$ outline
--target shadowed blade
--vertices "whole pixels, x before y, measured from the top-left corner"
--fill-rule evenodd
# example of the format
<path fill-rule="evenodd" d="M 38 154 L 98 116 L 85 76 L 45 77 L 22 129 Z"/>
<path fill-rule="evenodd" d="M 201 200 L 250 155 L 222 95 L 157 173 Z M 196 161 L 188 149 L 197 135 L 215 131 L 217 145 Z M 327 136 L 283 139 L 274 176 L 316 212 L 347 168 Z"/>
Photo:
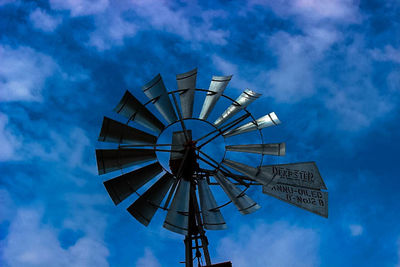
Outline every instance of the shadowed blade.
<path fill-rule="evenodd" d="M 228 120 L 240 111 L 247 107 L 249 105 L 254 101 L 262 95 L 248 89 L 246 89 L 236 100 L 237 103 L 234 103 L 226 109 L 222 115 L 214 122 L 214 125 L 218 127 L 218 126 L 222 124 L 226 121 Z"/>
<path fill-rule="evenodd" d="M 268 127 L 280 124 L 281 123 L 280 121 L 274 112 L 272 112 L 256 120 L 256 122 L 253 121 L 234 129 L 223 134 L 224 137 L 228 137 L 236 135 L 247 132 L 253 131 L 258 129 L 262 129 Z"/>
<path fill-rule="evenodd" d="M 123 116 L 142 125 L 143 126 L 158 133 L 160 133 L 164 128 L 163 123 L 156 118 L 143 104 L 139 101 L 128 91 L 126 91 L 123 97 L 119 103 L 114 110 L 114 111 Z"/>
<path fill-rule="evenodd" d="M 182 111 L 182 117 L 185 118 L 192 118 L 195 89 L 196 87 L 197 68 L 185 73 L 176 75 L 177 84 L 178 86 L 178 90 L 184 90 L 186 91 L 180 92 L 180 100 Z"/>
<path fill-rule="evenodd" d="M 272 182 L 274 177 L 268 173 L 264 173 L 257 168 L 252 167 L 241 163 L 226 159 L 221 162 L 226 166 L 230 167 L 235 170 L 264 185 L 266 185 Z"/>
<path fill-rule="evenodd" d="M 259 209 L 261 207 L 249 197 L 245 194 L 231 182 L 220 172 L 218 171 L 214 177 L 221 186 L 229 198 L 234 204 L 240 213 L 244 215 L 249 214 Z"/>
<path fill-rule="evenodd" d="M 148 226 L 165 196 L 171 187 L 173 183 L 173 177 L 170 173 L 166 173 L 141 196 L 131 205 L 127 209 L 129 213 L 133 216 L 141 223 L 146 226 Z"/>
<path fill-rule="evenodd" d="M 238 145 L 232 145 L 226 146 L 226 150 L 229 151 L 243 152 L 261 154 L 267 155 L 284 156 L 285 154 L 285 143 L 274 143 L 272 144 L 258 144 Z"/>
<path fill-rule="evenodd" d="M 149 165 L 125 174 L 109 180 L 104 182 L 104 185 L 108 193 L 112 199 L 115 205 L 117 205 L 136 191 L 141 187 L 148 182 L 162 171 L 162 166 L 158 163 L 154 163 Z"/>
<path fill-rule="evenodd" d="M 126 144 L 155 144 L 158 139 L 154 136 L 145 132 L 121 123 L 106 117 L 104 118 L 100 134 L 98 140 L 104 142 L 108 142 Z"/>
<path fill-rule="evenodd" d="M 275 184 L 273 185 L 263 186 L 263 193 L 272 196 L 288 203 L 316 214 L 322 216 L 326 218 L 328 217 L 328 192 L 324 192 L 319 190 L 315 190 L 307 188 L 281 184 Z"/>
<path fill-rule="evenodd" d="M 213 196 L 208 184 L 206 180 L 198 180 L 199 195 L 202 215 L 203 215 L 203 223 L 205 228 L 209 230 L 222 230 L 228 228 L 221 213 L 219 209 L 217 209 L 218 206 Z"/>
<path fill-rule="evenodd" d="M 169 124 L 178 121 L 173 107 L 166 89 L 160 74 L 159 74 L 152 79 L 152 80 L 142 87 L 142 90 L 146 95 L 149 99 L 153 99 L 153 103 L 157 109 L 164 118 Z"/>
<path fill-rule="evenodd" d="M 206 120 L 220 97 L 223 93 L 228 84 L 232 77 L 232 75 L 228 76 L 213 76 L 208 90 L 212 92 L 207 92 L 207 95 L 203 104 L 203 105 L 199 118 L 205 120 Z"/>
<path fill-rule="evenodd" d="M 181 179 L 170 207 L 163 225 L 163 227 L 171 231 L 181 234 L 186 235 L 188 231 L 188 217 L 189 211 L 190 189 L 190 182 L 185 180 Z"/>
<path fill-rule="evenodd" d="M 107 173 L 124 168 L 136 165 L 144 162 L 151 161 L 156 159 L 156 155 L 154 150 L 144 149 L 96 149 L 96 155 L 98 170 L 99 175 Z"/>

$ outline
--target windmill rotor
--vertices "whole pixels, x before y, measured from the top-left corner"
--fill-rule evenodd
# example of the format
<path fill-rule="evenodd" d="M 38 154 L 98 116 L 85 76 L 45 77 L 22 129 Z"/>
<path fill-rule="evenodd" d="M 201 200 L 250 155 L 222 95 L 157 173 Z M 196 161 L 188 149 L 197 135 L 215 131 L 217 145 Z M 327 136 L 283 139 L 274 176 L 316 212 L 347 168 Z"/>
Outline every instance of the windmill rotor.
<path fill-rule="evenodd" d="M 99 176 L 121 170 L 122 174 L 104 182 L 105 188 L 116 206 L 135 193 L 139 196 L 126 210 L 144 226 L 148 226 L 158 209 L 167 211 L 163 225 L 166 229 L 185 236 L 185 266 L 192 266 L 195 258 L 198 262 L 198 266 L 212 266 L 208 246 L 205 230 L 225 230 L 229 224 L 224 218 L 221 209 L 232 202 L 242 215 L 251 214 L 262 207 L 245 193 L 251 186 L 261 186 L 263 193 L 324 217 L 328 217 L 328 193 L 315 162 L 263 165 L 264 156 L 284 156 L 286 151 L 286 143 L 264 143 L 262 129 L 275 126 L 281 123 L 273 111 L 261 117 L 254 117 L 247 108 L 262 95 L 246 88 L 235 100 L 224 93 L 232 76 L 213 76 L 208 89 L 196 88 L 197 68 L 188 72 L 176 75 L 177 90 L 167 91 L 160 73 L 141 88 L 148 101 L 143 104 L 127 90 L 114 110 L 120 118 L 125 118 L 125 123 L 108 117 L 104 117 L 98 141 L 111 144 L 115 148 L 95 149 Z M 260 144 L 239 143 L 227 144 L 225 140 L 235 136 L 257 132 Z M 221 98 L 231 103 L 220 116 L 213 120 L 214 110 Z M 260 160 L 257 166 L 251 166 L 236 160 L 250 155 L 258 156 Z M 228 200 L 219 204 L 212 189 L 215 185 L 220 187 Z M 216 154 L 205 149 L 216 143 L 225 147 L 219 158 L 215 158 Z M 196 112 L 198 93 L 205 97 L 200 112 Z M 241 153 L 239 157 L 227 157 L 231 153 Z M 148 188 L 142 193 L 137 193 L 144 186 Z M 160 116 L 154 114 L 150 108 L 157 110 Z M 233 266 L 228 262 L 217 266 Z M 209 127 L 206 133 L 200 129 Z"/>

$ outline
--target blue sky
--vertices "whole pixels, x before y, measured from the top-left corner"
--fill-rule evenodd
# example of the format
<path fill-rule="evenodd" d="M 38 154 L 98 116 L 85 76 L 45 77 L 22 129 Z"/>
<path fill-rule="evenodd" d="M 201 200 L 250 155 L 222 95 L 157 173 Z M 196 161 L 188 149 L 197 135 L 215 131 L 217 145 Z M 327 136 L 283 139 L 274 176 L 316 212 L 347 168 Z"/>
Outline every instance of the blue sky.
<path fill-rule="evenodd" d="M 274 110 L 283 123 L 277 127 L 263 130 L 266 142 L 287 142 L 287 157 L 266 159 L 273 163 L 316 161 L 329 191 L 329 219 L 322 218 L 262 194 L 260 188 L 253 188 L 247 193 L 263 207 L 252 215 L 242 216 L 230 205 L 222 209 L 229 228 L 224 231 L 208 231 L 211 257 L 216 261 L 231 260 L 235 266 L 400 266 L 399 185 L 397 166 L 400 146 L 399 108 L 400 82 L 400 6 L 397 1 L 302 0 L 246 1 L 142 1 L 76 0 L 18 1 L 0 0 L 0 266 L 178 266 L 177 262 L 184 259 L 182 236 L 166 230 L 161 226 L 166 213 L 160 211 L 147 229 L 125 211 L 134 198 L 115 208 L 101 182 L 113 176 L 101 177 L 97 175 L 94 151 L 103 116 L 113 116 L 112 110 L 127 89 L 144 102 L 146 98 L 139 88 L 160 72 L 168 88 L 176 88 L 175 75 L 198 67 L 197 87 L 207 88 L 212 75 L 234 75 L 225 92 L 235 99 L 245 87 L 264 94 L 248 108 L 258 117 Z M 215 112 L 222 112 L 225 108 L 221 106 Z"/>

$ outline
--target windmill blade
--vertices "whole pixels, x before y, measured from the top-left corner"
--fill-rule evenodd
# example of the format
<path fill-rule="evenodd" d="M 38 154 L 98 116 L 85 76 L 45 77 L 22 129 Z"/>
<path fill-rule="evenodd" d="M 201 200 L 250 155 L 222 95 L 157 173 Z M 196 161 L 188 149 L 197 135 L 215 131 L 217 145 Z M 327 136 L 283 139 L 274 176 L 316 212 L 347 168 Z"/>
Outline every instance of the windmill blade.
<path fill-rule="evenodd" d="M 258 144 L 238 145 L 230 145 L 226 146 L 226 150 L 228 151 L 243 152 L 261 154 L 267 155 L 284 156 L 285 154 L 285 143 L 272 143 L 270 144 Z"/>
<path fill-rule="evenodd" d="M 229 119 L 239 112 L 248 106 L 254 101 L 262 95 L 251 90 L 247 89 L 236 99 L 236 102 L 238 103 L 234 103 L 226 109 L 222 115 L 213 123 L 217 127 L 222 124 Z"/>
<path fill-rule="evenodd" d="M 183 179 L 181 179 L 170 207 L 163 225 L 163 227 L 169 230 L 180 234 L 187 235 L 188 229 L 189 202 L 190 198 L 190 182 Z"/>
<path fill-rule="evenodd" d="M 273 185 L 263 186 L 262 192 L 269 195 L 293 205 L 311 212 L 324 217 L 328 218 L 328 192 L 301 187 L 297 187 L 289 185 L 279 184 L 275 184 Z"/>
<path fill-rule="evenodd" d="M 126 144 L 155 144 L 157 140 L 157 137 L 127 125 L 111 119 L 105 116 L 104 118 L 100 134 L 98 140 L 104 142 L 108 142 Z"/>
<path fill-rule="evenodd" d="M 162 166 L 157 162 L 133 171 L 122 175 L 104 182 L 104 185 L 108 193 L 112 199 L 115 205 L 119 204 L 121 202 L 148 182 L 157 175 L 162 172 Z"/>
<path fill-rule="evenodd" d="M 256 120 L 256 122 L 253 121 L 234 129 L 223 134 L 224 137 L 229 137 L 243 133 L 253 131 L 258 129 L 262 129 L 268 127 L 280 124 L 281 123 L 280 121 L 274 112 L 272 112 Z"/>
<path fill-rule="evenodd" d="M 299 186 L 316 189 L 327 189 L 325 184 L 315 163 L 316 162 L 302 162 L 300 163 L 283 164 L 275 165 L 267 165 L 261 167 L 262 172 L 274 176 L 277 183 L 281 183 L 286 184 L 293 186 Z"/>
<path fill-rule="evenodd" d="M 213 76 L 210 84 L 209 89 L 210 92 L 208 92 L 204 102 L 203 105 L 199 118 L 205 120 L 206 120 L 216 104 L 218 100 L 223 93 L 228 84 L 232 77 L 232 75 L 228 76 Z"/>
<path fill-rule="evenodd" d="M 132 166 L 149 161 L 156 160 L 156 155 L 154 150 L 146 149 L 96 149 L 96 155 L 98 170 L 99 175 L 107 173 L 124 168 Z"/>
<path fill-rule="evenodd" d="M 166 173 L 142 195 L 131 205 L 127 209 L 130 214 L 134 217 L 141 223 L 147 227 L 154 216 L 158 208 L 165 197 L 165 196 L 171 187 L 174 181 L 173 177 L 170 173 Z"/>
<path fill-rule="evenodd" d="M 264 173 L 257 168 L 252 167 L 244 164 L 227 159 L 224 159 L 222 163 L 227 166 L 230 167 L 235 170 L 264 185 L 267 185 L 271 183 L 274 183 L 274 176 L 273 176 L 268 173 Z"/>
<path fill-rule="evenodd" d="M 182 114 L 183 118 L 192 118 L 195 89 L 196 87 L 197 68 L 185 73 L 176 75 L 177 84 L 179 90 L 184 90 L 186 91 L 180 92 L 180 101 L 182 110 Z"/>
<path fill-rule="evenodd" d="M 114 110 L 114 111 L 123 116 L 142 125 L 143 126 L 158 133 L 160 133 L 165 127 L 162 122 L 155 117 L 147 108 L 128 91 L 127 90 L 119 103 Z"/>
<path fill-rule="evenodd" d="M 215 200 L 207 182 L 205 179 L 203 179 L 198 181 L 199 195 L 201 208 L 203 219 L 204 227 L 209 230 L 222 230 L 228 228 L 221 213 L 219 209 L 217 209 L 218 206 Z"/>
<path fill-rule="evenodd" d="M 142 90 L 146 95 L 149 99 L 154 99 L 153 103 L 157 109 L 164 118 L 169 124 L 178 121 L 173 107 L 166 89 L 160 73 L 149 82 L 142 87 Z"/>
<path fill-rule="evenodd" d="M 234 204 L 240 213 L 244 215 L 254 212 L 260 208 L 260 206 L 238 188 L 231 182 L 219 171 L 214 175 L 214 177 L 221 186 L 229 198 Z"/>
<path fill-rule="evenodd" d="M 177 132 L 173 132 L 172 139 L 172 144 L 171 149 L 173 150 L 170 155 L 170 160 L 182 159 L 184 156 L 184 154 L 180 152 L 176 152 L 177 150 L 182 151 L 184 150 L 184 145 L 186 142 L 184 131 L 175 131 Z M 186 132 L 190 141 L 192 138 L 192 132 L 191 130 L 187 130 Z"/>

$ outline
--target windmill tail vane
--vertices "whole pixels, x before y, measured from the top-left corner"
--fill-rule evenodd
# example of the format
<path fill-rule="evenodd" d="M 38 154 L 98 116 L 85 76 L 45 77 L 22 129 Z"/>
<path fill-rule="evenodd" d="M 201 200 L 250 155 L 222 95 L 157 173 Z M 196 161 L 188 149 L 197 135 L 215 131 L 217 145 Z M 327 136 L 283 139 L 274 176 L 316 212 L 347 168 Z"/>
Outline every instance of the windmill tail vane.
<path fill-rule="evenodd" d="M 173 232 L 184 235 L 185 253 L 185 266 L 193 266 L 196 260 L 198 266 L 233 266 L 230 262 L 212 264 L 208 247 L 209 243 L 205 234 L 205 230 L 224 230 L 228 226 L 220 210 L 231 202 L 243 216 L 254 212 L 261 207 L 245 193 L 248 188 L 254 186 L 261 186 L 263 193 L 303 209 L 324 217 L 328 218 L 328 193 L 315 162 L 306 162 L 283 164 L 262 165 L 264 157 L 285 156 L 286 143 L 264 143 L 262 129 L 279 125 L 280 121 L 274 111 L 258 118 L 254 117 L 247 108 L 262 95 L 246 88 L 235 100 L 224 94 L 232 76 L 213 76 L 208 89 L 196 88 L 197 68 L 188 72 L 176 75 L 177 90 L 167 91 L 160 73 L 141 88 L 149 101 L 143 104 L 127 90 L 114 110 L 121 119 L 125 119 L 124 123 L 105 116 L 98 138 L 98 142 L 114 144 L 114 148 L 96 149 L 97 166 L 99 175 L 120 171 L 125 172 L 103 183 L 115 206 L 137 192 L 139 196 L 127 209 L 130 214 L 144 226 L 148 226 L 158 210 L 167 211 L 163 227 Z M 213 121 L 210 118 L 216 105 L 222 99 L 230 103 L 224 112 Z M 216 158 L 208 152 L 207 147 L 215 146 L 216 142 L 225 146 L 222 158 Z M 221 187 L 228 200 L 224 203 L 217 203 L 212 190 L 214 186 Z M 260 163 L 255 166 L 250 166 L 236 160 L 251 155 L 260 157 Z M 261 144 L 249 144 L 245 141 L 255 138 L 232 138 L 233 136 L 254 134 L 259 136 Z M 138 190 L 151 183 L 143 193 L 139 194 Z M 204 134 L 200 129 L 207 127 L 212 129 Z M 156 115 L 150 109 L 152 105 L 160 116 Z M 199 94 L 204 103 L 197 102 Z M 201 106 L 201 110 L 195 110 L 196 106 Z M 168 136 L 166 143 L 163 136 Z M 138 129 L 139 124 L 144 130 Z"/>

